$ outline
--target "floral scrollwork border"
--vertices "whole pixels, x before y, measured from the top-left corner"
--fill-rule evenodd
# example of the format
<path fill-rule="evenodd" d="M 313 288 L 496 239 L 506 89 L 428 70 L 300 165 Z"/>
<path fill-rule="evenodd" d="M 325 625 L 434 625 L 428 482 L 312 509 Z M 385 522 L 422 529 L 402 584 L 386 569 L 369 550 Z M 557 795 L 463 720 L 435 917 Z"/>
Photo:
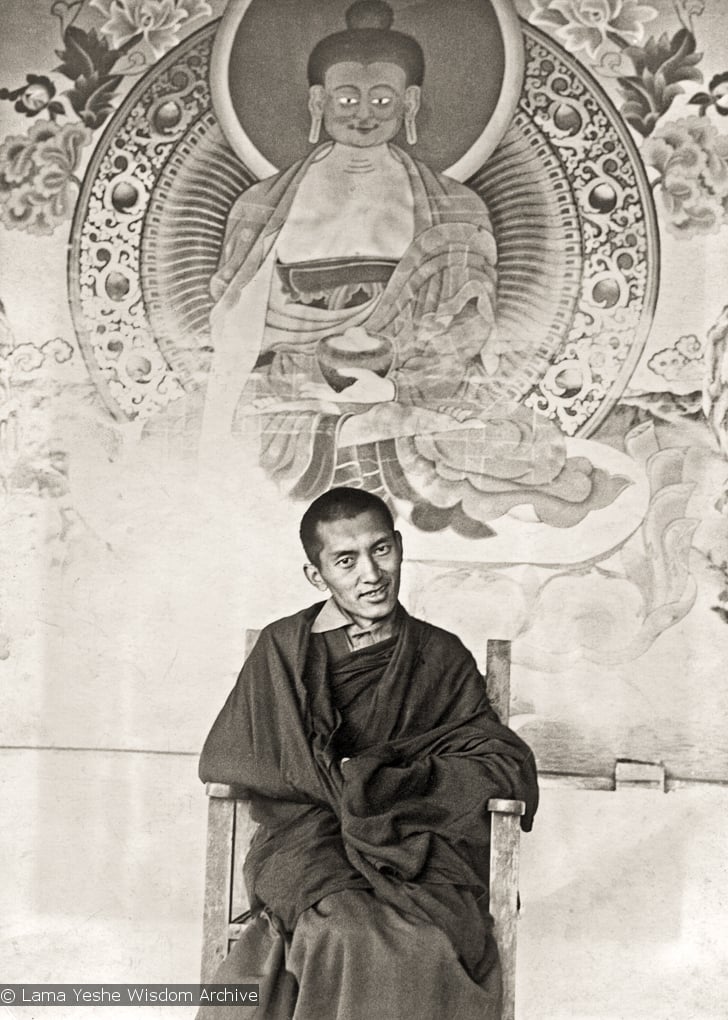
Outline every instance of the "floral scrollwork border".
<path fill-rule="evenodd" d="M 642 353 L 653 317 L 659 282 L 659 239 L 650 188 L 641 159 L 629 131 L 604 92 L 580 63 L 559 49 L 548 36 L 529 26 L 526 74 L 522 104 L 545 134 L 565 167 L 580 215 L 584 265 L 580 297 L 569 331 L 549 371 L 527 396 L 526 404 L 557 421 L 566 435 L 588 435 L 604 420 L 625 387 Z"/>

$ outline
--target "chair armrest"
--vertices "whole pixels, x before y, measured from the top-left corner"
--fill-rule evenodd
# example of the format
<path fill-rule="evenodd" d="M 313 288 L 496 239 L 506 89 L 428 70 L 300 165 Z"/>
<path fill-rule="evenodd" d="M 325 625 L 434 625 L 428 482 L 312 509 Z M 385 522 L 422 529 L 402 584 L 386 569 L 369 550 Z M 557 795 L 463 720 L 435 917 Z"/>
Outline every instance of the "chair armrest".
<path fill-rule="evenodd" d="M 525 814 L 526 806 L 523 801 L 493 798 L 488 801 L 487 807 L 489 812 L 494 813 L 521 816 Z"/>
<path fill-rule="evenodd" d="M 246 792 L 243 787 L 227 784 L 208 782 L 205 786 L 206 795 L 211 798 L 227 800 L 247 800 Z M 489 812 L 522 816 L 525 812 L 525 805 L 524 801 L 493 798 L 487 804 Z"/>
<path fill-rule="evenodd" d="M 226 800 L 247 800 L 247 793 L 243 787 L 227 784 L 209 782 L 205 784 L 205 793 L 210 798 Z"/>

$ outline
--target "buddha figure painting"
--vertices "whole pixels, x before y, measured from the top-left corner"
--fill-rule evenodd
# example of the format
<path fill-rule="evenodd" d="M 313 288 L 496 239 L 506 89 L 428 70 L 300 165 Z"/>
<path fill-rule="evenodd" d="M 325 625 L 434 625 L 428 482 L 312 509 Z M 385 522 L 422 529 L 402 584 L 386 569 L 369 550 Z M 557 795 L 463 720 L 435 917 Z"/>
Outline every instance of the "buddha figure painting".
<path fill-rule="evenodd" d="M 309 500 L 333 485 L 362 485 L 407 508 L 413 526 L 428 532 L 448 527 L 468 538 L 492 535 L 491 521 L 527 507 L 533 521 L 566 530 L 615 501 L 631 480 L 569 450 L 558 425 L 512 397 L 507 384 L 516 364 L 529 356 L 512 337 L 505 343 L 497 325 L 499 253 L 488 207 L 477 192 L 407 152 L 418 142 L 418 120 L 427 86 L 427 55 L 415 37 L 398 29 L 392 8 L 382 0 L 358 0 L 345 11 L 345 22 L 315 44 L 308 59 L 309 154 L 246 188 L 230 209 L 218 267 L 211 280 L 210 348 L 198 451 L 202 462 L 252 440 L 261 467 L 291 498 Z"/>

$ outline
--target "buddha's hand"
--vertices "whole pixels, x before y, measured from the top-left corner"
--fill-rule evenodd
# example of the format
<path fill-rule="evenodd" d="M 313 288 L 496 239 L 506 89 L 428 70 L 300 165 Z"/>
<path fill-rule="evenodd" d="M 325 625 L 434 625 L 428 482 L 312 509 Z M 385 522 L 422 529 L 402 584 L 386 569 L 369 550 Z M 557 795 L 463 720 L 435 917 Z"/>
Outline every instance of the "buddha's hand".
<path fill-rule="evenodd" d="M 342 366 L 341 373 L 347 377 L 353 377 L 356 381 L 338 393 L 326 384 L 312 383 L 305 383 L 301 388 L 301 396 L 337 403 L 360 403 L 371 404 L 388 402 L 394 400 L 396 392 L 394 383 L 391 379 L 383 378 L 370 370 L 365 368 L 357 368 Z"/>

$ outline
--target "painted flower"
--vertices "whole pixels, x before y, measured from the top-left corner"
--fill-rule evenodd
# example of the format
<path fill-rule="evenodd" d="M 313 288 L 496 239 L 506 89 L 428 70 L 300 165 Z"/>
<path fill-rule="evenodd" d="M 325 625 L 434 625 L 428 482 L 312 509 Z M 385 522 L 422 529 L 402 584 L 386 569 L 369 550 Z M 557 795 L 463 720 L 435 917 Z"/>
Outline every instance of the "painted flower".
<path fill-rule="evenodd" d="M 662 203 L 668 214 L 668 226 L 674 235 L 692 237 L 701 234 L 715 234 L 721 229 L 725 209 L 719 197 L 704 188 L 699 179 L 685 174 L 677 168 L 666 175 L 662 187 Z"/>
<path fill-rule="evenodd" d="M 0 218 L 8 229 L 21 229 L 33 234 L 50 234 L 61 223 L 70 218 L 75 202 L 78 183 L 75 173 L 79 165 L 83 148 L 91 141 L 91 133 L 85 126 L 75 123 L 60 125 L 52 121 L 42 121 L 33 125 L 27 135 L 7 137 L 0 146 Z"/>
<path fill-rule="evenodd" d="M 703 15 L 705 8 L 705 0 L 682 0 L 682 8 L 688 17 L 698 16 L 698 17 Z"/>
<path fill-rule="evenodd" d="M 650 138 L 646 140 L 642 150 L 646 163 L 656 169 L 660 175 L 655 184 L 660 186 L 662 207 L 667 216 L 667 227 L 675 236 L 691 238 L 697 235 L 716 233 L 728 219 L 728 136 L 722 135 L 704 117 L 690 117 L 663 126 Z"/>
<path fill-rule="evenodd" d="M 585 51 L 592 60 L 601 60 L 606 49 L 615 49 L 610 43 L 616 35 L 624 43 L 639 45 L 644 40 L 644 24 L 657 18 L 657 11 L 654 7 L 629 0 L 531 0 L 532 10 L 530 21 L 549 32 L 571 52 Z"/>
<path fill-rule="evenodd" d="M 100 31 L 109 38 L 112 46 L 118 49 L 135 36 L 141 35 L 158 58 L 179 42 L 180 32 L 184 24 L 213 13 L 209 4 L 204 0 L 91 0 L 90 6 L 101 12 L 107 20 Z"/>
<path fill-rule="evenodd" d="M 709 86 L 710 92 L 714 99 L 714 105 L 717 112 L 723 116 L 728 116 L 728 72 L 724 72 L 713 77 Z"/>
<path fill-rule="evenodd" d="M 54 100 L 56 88 L 52 81 L 45 75 L 26 74 L 26 84 L 12 91 L 6 88 L 0 88 L 0 99 L 14 101 L 14 107 L 17 112 L 22 113 L 27 117 L 35 117 L 47 108 L 51 116 L 63 112 L 63 105 Z"/>
<path fill-rule="evenodd" d="M 711 80 L 707 92 L 699 92 L 690 98 L 689 103 L 699 107 L 701 116 L 705 115 L 708 108 L 712 107 L 720 116 L 728 116 L 728 72 L 724 72 L 714 76 Z"/>
<path fill-rule="evenodd" d="M 55 94 L 55 87 L 47 76 L 41 76 L 27 75 L 28 84 L 19 98 L 23 111 L 30 116 L 34 116 L 46 108 Z"/>

